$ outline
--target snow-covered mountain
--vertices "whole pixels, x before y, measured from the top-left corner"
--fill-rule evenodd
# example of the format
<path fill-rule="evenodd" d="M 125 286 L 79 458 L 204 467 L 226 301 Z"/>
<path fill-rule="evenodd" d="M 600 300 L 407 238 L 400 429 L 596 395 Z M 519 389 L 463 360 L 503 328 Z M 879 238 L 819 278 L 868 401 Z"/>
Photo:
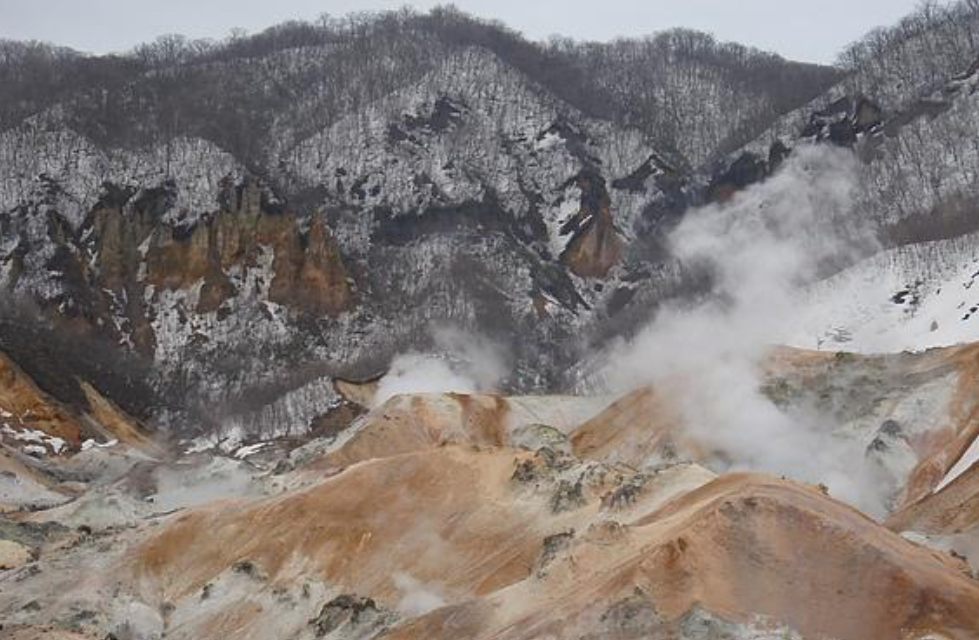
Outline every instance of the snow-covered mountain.
<path fill-rule="evenodd" d="M 969 0 L 941 7 L 928 3 L 893 28 L 877 30 L 845 51 L 836 67 L 805 65 L 684 30 L 611 43 L 537 42 L 447 8 L 290 23 L 218 44 L 166 37 L 123 56 L 91 57 L 37 43 L 0 42 L 0 637 L 17 640 L 388 639 L 974 640 L 979 632 L 979 65 L 979 3 Z"/>
<path fill-rule="evenodd" d="M 671 257 L 665 235 L 689 208 L 719 201 L 771 175 L 794 146 L 816 142 L 852 147 L 862 159 L 860 206 L 890 244 L 949 238 L 976 230 L 970 208 L 979 162 L 975 147 L 975 69 L 969 66 L 974 13 L 964 4 L 899 27 L 869 54 L 855 45 L 840 69 L 802 65 L 684 30 L 610 45 L 540 44 L 449 9 L 310 24 L 290 22 L 259 35 L 215 45 L 165 37 L 124 57 L 91 58 L 37 44 L 3 43 L 0 69 L 10 90 L 0 106 L 0 286 L 17 305 L 35 306 L 58 327 L 102 339 L 152 362 L 152 384 L 162 404 L 193 410 L 193 418 L 160 411 L 178 422 L 216 431 L 269 429 L 269 414 L 284 432 L 303 431 L 335 407 L 331 379 L 375 377 L 397 353 L 437 348 L 437 333 L 448 325 L 488 340 L 508 355 L 509 389 L 560 389 L 570 366 L 611 337 L 635 331 L 665 301 L 701 292 L 704 280 Z M 845 320 L 808 320 L 805 345 Z M 907 51 L 929 46 L 928 71 Z"/>
<path fill-rule="evenodd" d="M 41 98 L 27 68 L 55 73 L 86 60 L 66 52 L 7 42 L 4 69 L 13 86 L 0 143 L 0 287 L 66 324 L 153 359 L 160 393 L 206 407 L 194 422 L 260 425 L 267 401 L 286 410 L 280 421 L 302 428 L 331 407 L 329 400 L 308 403 L 325 375 L 373 376 L 398 352 L 427 346 L 436 327 L 449 325 L 482 335 L 510 353 L 514 388 L 554 387 L 563 368 L 576 359 L 601 319 L 624 310 L 640 288 L 636 309 L 679 286 L 676 267 L 656 244 L 656 229 L 686 206 L 689 168 L 778 109 L 797 106 L 839 75 L 836 70 L 789 63 L 776 57 L 678 32 L 643 44 L 638 60 L 670 52 L 673 64 L 643 71 L 643 87 L 656 91 L 643 104 L 665 99 L 683 126 L 665 138 L 658 119 L 637 122 L 625 108 L 625 80 L 612 74 L 593 88 L 591 63 L 614 64 L 619 50 L 537 45 L 448 9 L 427 14 L 387 14 L 352 24 L 285 25 L 245 41 L 207 48 L 171 38 L 143 47 L 127 60 L 90 59 L 95 84 L 55 90 Z M 737 109 L 721 108 L 737 95 Z"/>

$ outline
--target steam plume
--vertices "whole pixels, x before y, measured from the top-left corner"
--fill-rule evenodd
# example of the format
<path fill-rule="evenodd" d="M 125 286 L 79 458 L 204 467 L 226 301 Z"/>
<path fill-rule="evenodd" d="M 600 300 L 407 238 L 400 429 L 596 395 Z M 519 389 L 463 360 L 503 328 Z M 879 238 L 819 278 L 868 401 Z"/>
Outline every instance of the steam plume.
<path fill-rule="evenodd" d="M 863 474 L 862 451 L 831 436 L 832 424 L 821 415 L 788 415 L 761 392 L 762 378 L 760 366 L 772 346 L 784 337 L 788 319 L 793 315 L 800 288 L 815 278 L 825 265 L 842 262 L 867 249 L 871 236 L 852 211 L 858 166 L 851 153 L 818 145 L 799 149 L 772 178 L 735 196 L 729 203 L 706 206 L 689 214 L 669 238 L 673 252 L 688 268 L 706 269 L 713 281 L 711 294 L 693 305 L 665 307 L 631 344 L 620 344 L 613 352 L 605 379 L 619 391 L 635 386 L 637 382 L 651 383 L 672 396 L 693 435 L 718 450 L 734 467 L 761 470 L 826 484 L 835 495 L 875 511 L 876 497 L 860 487 L 871 484 L 857 476 Z"/>
<path fill-rule="evenodd" d="M 409 352 L 395 356 L 388 372 L 380 381 L 374 402 L 377 406 L 398 394 L 448 392 L 469 393 L 493 391 L 507 372 L 506 359 L 501 348 L 487 339 L 466 333 L 453 327 L 437 326 L 432 328 L 433 348 L 431 353 Z"/>

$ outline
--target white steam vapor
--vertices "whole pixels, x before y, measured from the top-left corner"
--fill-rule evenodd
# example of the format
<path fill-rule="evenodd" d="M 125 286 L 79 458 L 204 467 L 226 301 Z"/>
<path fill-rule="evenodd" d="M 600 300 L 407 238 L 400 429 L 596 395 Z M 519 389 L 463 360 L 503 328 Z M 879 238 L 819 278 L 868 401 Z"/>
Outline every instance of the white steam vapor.
<path fill-rule="evenodd" d="M 816 277 L 820 266 L 852 256 L 858 248 L 866 249 L 870 237 L 852 211 L 858 166 L 851 153 L 822 146 L 799 148 L 772 178 L 737 195 L 729 202 L 690 212 L 670 237 L 673 252 L 686 266 L 706 269 L 712 275 L 712 294 L 694 306 L 664 308 L 633 342 L 613 348 L 604 378 L 619 391 L 650 382 L 674 399 L 692 435 L 719 451 L 736 468 L 760 470 L 826 484 L 834 495 L 875 512 L 877 499 L 863 477 L 863 452 L 829 435 L 833 425 L 815 415 L 788 415 L 760 391 L 762 383 L 761 364 L 769 350 L 783 338 L 802 286 Z"/>
<path fill-rule="evenodd" d="M 432 335 L 434 345 L 433 354 L 410 352 L 398 355 L 393 360 L 388 372 L 380 381 L 374 400 L 374 405 L 378 406 L 392 397 L 402 394 L 447 392 L 470 393 L 492 391 L 507 372 L 506 360 L 500 348 L 486 339 L 465 333 L 452 327 L 433 327 Z"/>
<path fill-rule="evenodd" d="M 392 578 L 394 583 L 402 596 L 396 608 L 400 613 L 410 616 L 416 616 L 423 615 L 444 605 L 443 598 L 409 574 L 397 571 Z"/>

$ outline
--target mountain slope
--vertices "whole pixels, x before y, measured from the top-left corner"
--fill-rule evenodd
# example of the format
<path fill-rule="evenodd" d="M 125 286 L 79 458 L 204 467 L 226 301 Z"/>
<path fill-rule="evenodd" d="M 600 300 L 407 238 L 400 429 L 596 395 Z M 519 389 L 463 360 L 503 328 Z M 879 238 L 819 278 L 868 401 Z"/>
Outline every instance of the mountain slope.
<path fill-rule="evenodd" d="M 218 433 L 269 430 L 300 433 L 336 408 L 333 377 L 369 378 L 382 373 L 397 352 L 437 349 L 439 326 L 452 325 L 496 343 L 509 355 L 508 389 L 554 390 L 567 383 L 563 371 L 613 336 L 635 332 L 665 301 L 699 295 L 706 280 L 671 257 L 666 234 L 690 208 L 720 200 L 772 174 L 794 146 L 816 142 L 851 146 L 863 160 L 858 205 L 879 229 L 886 245 L 952 237 L 974 229 L 970 203 L 975 189 L 974 108 L 975 73 L 969 67 L 973 15 L 964 4 L 894 29 L 873 55 L 849 53 L 844 71 L 801 65 L 684 30 L 616 44 L 531 43 L 504 28 L 444 8 L 425 14 L 402 12 L 318 24 L 286 23 L 256 36 L 215 45 L 169 37 L 139 48 L 129 57 L 91 59 L 38 45 L 6 44 L 1 66 L 12 85 L 0 141 L 0 288 L 32 300 L 58 322 L 152 361 L 154 391 L 183 405 L 160 423 Z M 910 54 L 928 44 L 930 62 L 918 64 Z M 270 414 L 285 422 L 269 427 Z"/>
<path fill-rule="evenodd" d="M 27 548 L 27 563 L 0 575 L 0 611 L 5 631 L 29 638 L 69 629 L 82 638 L 124 637 L 327 638 L 502 637 L 671 638 L 868 638 L 975 637 L 979 588 L 959 554 L 972 554 L 979 347 L 975 344 L 920 353 L 871 356 L 777 349 L 765 361 L 762 393 L 790 416 L 822 412 L 823 445 L 836 454 L 848 450 L 868 473 L 850 469 L 866 495 L 878 495 L 883 525 L 837 500 L 836 459 L 804 453 L 818 464 L 812 484 L 739 471 L 719 422 L 706 431 L 682 413 L 682 379 L 612 398 L 439 393 L 394 396 L 354 418 L 317 431 L 312 438 L 254 440 L 167 459 L 125 443 L 24 465 L 14 456 L 0 456 L 0 468 L 20 479 L 21 495 L 33 495 L 33 513 L 19 504 L 9 520 L 0 517 L 0 537 Z M 381 383 L 338 383 L 341 393 L 369 406 Z M 744 445 L 765 446 L 743 434 Z"/>
<path fill-rule="evenodd" d="M 139 48 L 130 57 L 86 60 L 69 52 L 10 43 L 1 66 L 13 85 L 0 141 L 0 288 L 30 299 L 57 320 L 152 360 L 160 394 L 183 399 L 195 418 L 167 417 L 200 429 L 233 430 L 262 422 L 258 396 L 290 406 L 286 431 L 301 430 L 332 407 L 329 401 L 309 403 L 309 390 L 329 387 L 325 374 L 367 377 L 380 373 L 397 350 L 430 347 L 433 326 L 452 325 L 483 335 L 511 353 L 513 388 L 543 388 L 557 384 L 554 375 L 579 355 L 579 329 L 599 314 L 628 305 L 640 278 L 654 295 L 677 288 L 675 270 L 656 242 L 656 229 L 684 206 L 682 165 L 700 162 L 726 137 L 701 120 L 671 134 L 669 153 L 656 149 L 661 122 L 638 122 L 615 96 L 623 78 L 609 76 L 608 84 L 591 84 L 589 59 L 615 59 L 615 52 L 532 44 L 501 27 L 445 9 L 426 14 L 384 14 L 351 23 L 285 24 L 252 38 L 215 46 L 169 37 Z M 834 73 L 723 45 L 698 35 L 677 33 L 637 49 L 634 61 L 655 59 L 668 50 L 676 63 L 653 71 L 633 63 L 651 87 L 664 78 L 675 114 L 702 112 L 686 91 L 735 91 L 742 103 L 736 115 L 716 110 L 706 116 L 725 131 L 738 130 L 743 120 L 798 104 Z M 61 89 L 33 84 L 27 68 L 63 79 Z M 76 85 L 65 67 L 87 65 L 89 81 Z M 695 88 L 681 80 L 709 67 L 710 75 Z M 779 95 L 752 105 L 754 89 Z M 797 77 L 793 90 L 781 80 Z"/>
<path fill-rule="evenodd" d="M 827 142 L 853 148 L 866 164 L 859 203 L 865 214 L 880 226 L 884 246 L 950 238 L 976 230 L 973 203 L 977 193 L 976 150 L 972 133 L 975 128 L 979 50 L 979 9 L 972 2 L 958 1 L 942 7 L 924 6 L 894 26 L 877 30 L 850 46 L 841 57 L 847 75 L 814 100 L 773 120 L 767 131 L 725 161 L 726 173 L 747 167 L 754 176 L 765 176 L 800 139 Z"/>
<path fill-rule="evenodd" d="M 53 528 L 39 546 L 39 571 L 17 570 L 13 589 L 0 578 L 0 606 L 6 631 L 34 638 L 42 623 L 90 637 L 128 633 L 144 637 L 309 638 L 532 638 L 536 637 L 703 638 L 705 633 L 734 638 L 969 638 L 975 636 L 979 589 L 956 558 L 908 541 L 810 485 L 757 474 L 737 473 L 717 476 L 694 463 L 675 461 L 635 470 L 604 451 L 588 461 L 562 452 L 557 427 L 535 426 L 554 433 L 522 450 L 510 445 L 525 434 L 518 425 L 533 418 L 571 416 L 579 400 L 555 398 L 522 399 L 451 394 L 397 397 L 367 415 L 356 439 L 326 439 L 336 448 L 327 467 L 316 461 L 291 471 L 265 456 L 262 467 L 242 467 L 252 482 L 236 487 L 241 497 L 134 517 L 129 527 L 97 526 L 88 538 Z M 160 508 L 173 503 L 165 491 L 193 493 L 227 473 L 215 459 L 204 473 L 188 459 L 177 464 L 182 484 L 167 489 L 163 469 L 135 468 L 103 498 L 128 506 L 131 495 L 149 494 Z M 42 522 L 81 516 L 94 502 L 35 515 L 17 530 L 21 541 Z M 640 410 L 627 397 L 608 408 L 608 418 L 630 405 L 636 418 L 656 422 L 663 408 L 650 403 Z M 575 443 L 577 433 L 594 433 L 602 415 L 586 419 L 594 409 L 561 426 Z M 431 440 L 407 451 L 393 435 L 403 429 Z M 813 360 L 794 358 L 803 371 Z"/>
<path fill-rule="evenodd" d="M 929 347 L 952 345 L 970 341 L 979 332 L 972 320 L 979 301 L 972 289 L 979 267 L 979 239 L 974 233 L 951 239 L 913 244 L 888 250 L 865 260 L 813 286 L 803 297 L 800 325 L 787 339 L 795 344 L 813 348 L 884 352 L 925 349 Z"/>

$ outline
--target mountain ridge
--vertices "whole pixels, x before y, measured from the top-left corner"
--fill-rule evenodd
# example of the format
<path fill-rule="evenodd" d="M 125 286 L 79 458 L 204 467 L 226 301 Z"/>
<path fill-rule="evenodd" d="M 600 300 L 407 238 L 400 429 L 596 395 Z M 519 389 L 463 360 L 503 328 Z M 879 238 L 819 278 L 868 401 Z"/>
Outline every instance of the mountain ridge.
<path fill-rule="evenodd" d="M 21 122 L 8 115 L 0 144 L 0 170 L 6 174 L 0 200 L 0 283 L 11 294 L 29 299 L 51 317 L 153 360 L 158 392 L 204 406 L 233 405 L 253 388 L 271 385 L 299 360 L 307 370 L 357 377 L 375 377 L 399 351 L 431 348 L 433 325 L 454 325 L 497 342 L 512 356 L 512 389 L 556 390 L 569 382 L 550 372 L 566 369 L 613 335 L 632 332 L 665 300 L 699 295 L 703 277 L 675 262 L 665 237 L 688 209 L 726 198 L 772 175 L 796 145 L 817 142 L 853 147 L 865 160 L 861 203 L 884 222 L 893 214 L 891 190 L 911 194 L 894 237 L 914 244 L 935 218 L 971 193 L 968 162 L 937 190 L 919 188 L 934 172 L 920 170 L 941 144 L 967 149 L 967 138 L 945 132 L 969 127 L 972 89 L 956 63 L 967 58 L 962 45 L 933 48 L 949 79 L 941 113 L 909 120 L 887 100 L 855 94 L 881 62 L 855 45 L 846 54 L 848 69 L 819 71 L 685 30 L 604 45 L 529 42 L 503 27 L 441 8 L 428 14 L 400 12 L 318 24 L 291 22 L 246 39 L 215 45 L 168 37 L 138 49 L 130 56 L 87 61 L 119 72 L 38 110 L 39 98 L 9 104 L 3 113 L 37 112 Z M 883 75 L 891 85 L 901 68 L 920 78 L 905 52 L 916 41 L 965 43 L 973 22 L 967 5 L 959 2 L 947 12 L 963 20 L 934 19 L 936 32 L 918 13 L 909 43 L 876 34 L 867 40 L 896 61 Z M 66 52 L 9 43 L 0 69 L 23 84 L 31 56 L 76 59 Z M 629 116 L 637 110 L 693 124 L 692 108 L 710 121 L 671 128 Z M 752 105 L 732 96 L 757 85 L 779 94 Z M 726 152 L 733 131 L 745 131 L 742 151 Z M 969 216 L 949 212 L 949 235 Z M 580 83 L 589 76 L 599 80 L 591 94 Z M 644 68 L 635 61 L 670 60 Z M 309 424 L 312 408 L 295 419 Z"/>

